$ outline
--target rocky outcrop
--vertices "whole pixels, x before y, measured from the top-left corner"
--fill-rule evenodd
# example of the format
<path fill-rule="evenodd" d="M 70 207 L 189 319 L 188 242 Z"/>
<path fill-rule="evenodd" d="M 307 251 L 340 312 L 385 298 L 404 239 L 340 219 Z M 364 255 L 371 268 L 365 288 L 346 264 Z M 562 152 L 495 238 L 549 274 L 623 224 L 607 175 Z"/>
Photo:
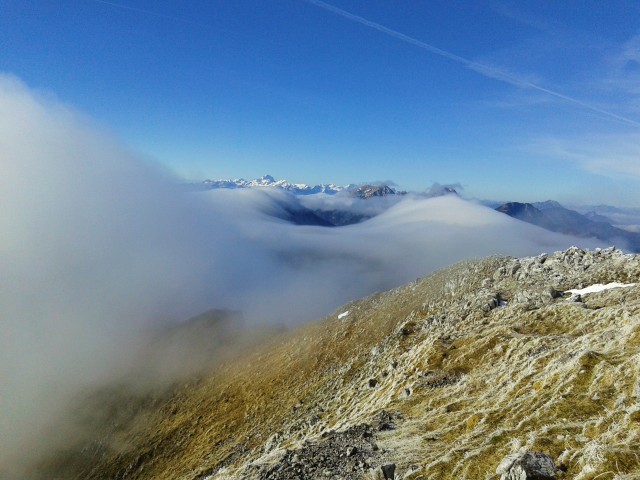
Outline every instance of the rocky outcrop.
<path fill-rule="evenodd" d="M 354 196 L 364 199 L 375 197 L 382 197 L 390 195 L 395 195 L 396 191 L 392 188 L 386 185 L 362 185 L 352 192 Z"/>
<path fill-rule="evenodd" d="M 300 447 L 294 450 L 286 450 L 280 459 L 273 465 L 258 465 L 247 470 L 246 474 L 261 480 L 312 480 L 321 478 L 334 479 L 350 479 L 361 478 L 368 473 L 380 469 L 384 479 L 393 479 L 393 471 L 389 463 L 385 461 L 387 452 L 380 449 L 376 442 L 377 431 L 372 425 L 363 424 L 348 429 L 342 432 L 329 431 L 322 435 L 317 440 L 307 441 Z"/>
<path fill-rule="evenodd" d="M 501 474 L 501 480 L 554 480 L 556 477 L 556 469 L 553 461 L 551 457 L 543 453 L 535 452 L 528 452 L 521 454 L 509 455 L 501 462 L 496 471 L 497 474 Z"/>

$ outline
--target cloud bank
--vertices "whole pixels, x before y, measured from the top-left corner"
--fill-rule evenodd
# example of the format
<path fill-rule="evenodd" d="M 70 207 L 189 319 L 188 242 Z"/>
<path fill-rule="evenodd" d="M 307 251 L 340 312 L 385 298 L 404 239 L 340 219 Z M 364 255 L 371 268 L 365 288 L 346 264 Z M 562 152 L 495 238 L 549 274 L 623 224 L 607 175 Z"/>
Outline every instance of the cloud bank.
<path fill-rule="evenodd" d="M 127 360 L 150 330 L 212 308 L 242 309 L 249 325 L 264 322 L 292 324 L 327 314 L 346 301 L 411 280 L 461 259 L 496 254 L 527 255 L 586 242 L 556 235 L 452 196 L 428 199 L 407 197 L 365 223 L 338 228 L 302 227 L 289 224 L 272 216 L 279 204 L 266 192 L 247 190 L 186 193 L 170 174 L 138 157 L 79 113 L 55 100 L 33 92 L 17 79 L 3 74 L 0 78 L 0 155 L 3 165 L 0 189 L 0 266 L 0 472 L 15 472 L 24 460 L 21 451 L 37 458 L 38 448 L 51 440 L 41 436 L 78 391 L 108 379 L 112 372 Z"/>
<path fill-rule="evenodd" d="M 193 314 L 213 304 L 222 304 L 248 278 L 247 272 L 261 261 L 260 253 L 245 243 L 225 216 L 210 216 L 203 204 L 183 195 L 170 175 L 136 157 L 108 135 L 91 125 L 91 121 L 52 99 L 36 95 L 14 78 L 0 76 L 0 156 L 3 168 L 0 192 L 0 263 L 3 269 L 0 278 L 0 473 L 24 449 L 32 451 L 43 425 L 54 417 L 72 392 L 107 375 L 126 354 L 148 327 Z M 240 253 L 231 261 L 224 253 L 231 248 Z"/>

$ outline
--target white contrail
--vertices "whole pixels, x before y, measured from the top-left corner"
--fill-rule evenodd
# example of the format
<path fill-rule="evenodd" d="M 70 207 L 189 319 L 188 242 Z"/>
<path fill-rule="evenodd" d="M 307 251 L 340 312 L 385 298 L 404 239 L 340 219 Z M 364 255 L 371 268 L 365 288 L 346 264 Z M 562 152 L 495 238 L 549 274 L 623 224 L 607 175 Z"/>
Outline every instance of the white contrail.
<path fill-rule="evenodd" d="M 304 0 L 307 2 L 325 10 L 410 44 L 434 54 L 456 62 L 486 77 L 502 81 L 517 87 L 533 89 L 562 100 L 630 125 L 640 127 L 640 122 L 624 117 L 548 88 L 543 87 L 505 71 L 483 64 L 476 62 L 439 48 L 367 19 L 349 12 L 320 0 Z"/>

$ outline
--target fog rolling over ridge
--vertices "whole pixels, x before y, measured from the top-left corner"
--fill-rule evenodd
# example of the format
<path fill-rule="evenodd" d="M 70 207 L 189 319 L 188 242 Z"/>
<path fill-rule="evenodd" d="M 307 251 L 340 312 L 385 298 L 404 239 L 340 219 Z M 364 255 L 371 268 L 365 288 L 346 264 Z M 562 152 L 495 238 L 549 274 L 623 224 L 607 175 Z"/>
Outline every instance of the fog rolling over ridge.
<path fill-rule="evenodd" d="M 273 200 L 266 192 L 246 191 L 183 192 L 177 179 L 124 147 L 82 115 L 51 98 L 34 93 L 14 77 L 0 76 L 0 150 L 3 172 L 0 188 L 0 267 L 0 473 L 16 469 L 25 458 L 20 453 L 28 452 L 29 459 L 37 455 L 37 449 L 52 440 L 41 437 L 45 426 L 52 422 L 73 396 L 84 387 L 105 381 L 144 337 L 148 329 L 179 320 L 211 308 L 242 309 L 248 323 L 273 322 L 291 324 L 326 314 L 346 301 L 404 282 L 461 259 L 495 254 L 524 255 L 561 249 L 573 244 L 594 246 L 586 241 L 553 234 L 453 196 L 424 199 L 409 196 L 365 223 L 332 229 L 291 225 L 268 214 Z"/>

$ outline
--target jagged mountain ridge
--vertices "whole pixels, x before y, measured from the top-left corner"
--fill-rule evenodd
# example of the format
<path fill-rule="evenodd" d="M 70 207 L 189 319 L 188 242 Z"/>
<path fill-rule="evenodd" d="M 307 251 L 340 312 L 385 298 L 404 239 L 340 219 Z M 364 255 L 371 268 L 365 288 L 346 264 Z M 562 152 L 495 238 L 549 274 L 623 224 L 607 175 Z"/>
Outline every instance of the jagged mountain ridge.
<path fill-rule="evenodd" d="M 342 186 L 331 184 L 323 184 L 312 186 L 305 184 L 292 183 L 285 180 L 275 180 L 275 178 L 267 174 L 257 179 L 251 180 L 240 179 L 230 180 L 206 180 L 196 185 L 201 189 L 205 190 L 223 188 L 229 189 L 244 188 L 275 188 L 289 192 L 298 195 L 307 195 L 323 193 L 332 195 L 344 191 L 353 191 L 357 186 L 353 184 Z"/>
<path fill-rule="evenodd" d="M 191 380 L 164 397 L 139 406 L 144 421 L 124 423 L 93 441 L 91 450 L 79 445 L 51 464 L 59 468 L 29 478 L 71 478 L 184 479 L 188 480 L 370 478 L 381 465 L 395 463 L 401 479 L 469 479 L 498 478 L 495 472 L 505 456 L 520 451 L 545 452 L 555 461 L 558 479 L 631 479 L 640 475 L 640 313 L 640 290 L 636 285 L 570 298 L 562 291 L 608 282 L 636 283 L 640 277 L 640 257 L 612 249 L 588 251 L 573 248 L 551 255 L 523 258 L 491 258 L 461 263 L 405 286 L 350 303 L 318 322 L 272 338 L 254 352 L 222 364 L 203 377 Z"/>
<path fill-rule="evenodd" d="M 497 207 L 496 210 L 518 219 L 541 227 L 551 231 L 587 238 L 592 237 L 614 244 L 618 244 L 634 252 L 640 252 L 640 234 L 617 228 L 610 224 L 602 221 L 599 216 L 594 219 L 570 209 L 565 208 L 555 201 L 547 201 L 536 203 L 528 203 L 510 202 Z"/>
<path fill-rule="evenodd" d="M 398 192 L 393 188 L 385 184 L 350 184 L 343 186 L 330 183 L 311 186 L 303 183 L 292 183 L 285 180 L 276 180 L 270 175 L 265 175 L 257 179 L 251 180 L 240 179 L 230 180 L 205 180 L 199 184 L 195 184 L 197 190 L 251 188 L 273 188 L 281 190 L 297 195 L 311 195 L 321 193 L 332 195 L 339 193 L 349 193 L 357 197 L 364 199 L 399 194 L 406 194 L 406 192 Z M 452 189 L 446 189 L 447 193 L 457 193 Z"/>
<path fill-rule="evenodd" d="M 395 195 L 397 194 L 396 190 L 386 185 L 371 185 L 367 184 L 359 187 L 355 190 L 353 192 L 354 195 L 360 198 L 365 199 L 376 197 L 382 197 L 390 195 Z"/>

